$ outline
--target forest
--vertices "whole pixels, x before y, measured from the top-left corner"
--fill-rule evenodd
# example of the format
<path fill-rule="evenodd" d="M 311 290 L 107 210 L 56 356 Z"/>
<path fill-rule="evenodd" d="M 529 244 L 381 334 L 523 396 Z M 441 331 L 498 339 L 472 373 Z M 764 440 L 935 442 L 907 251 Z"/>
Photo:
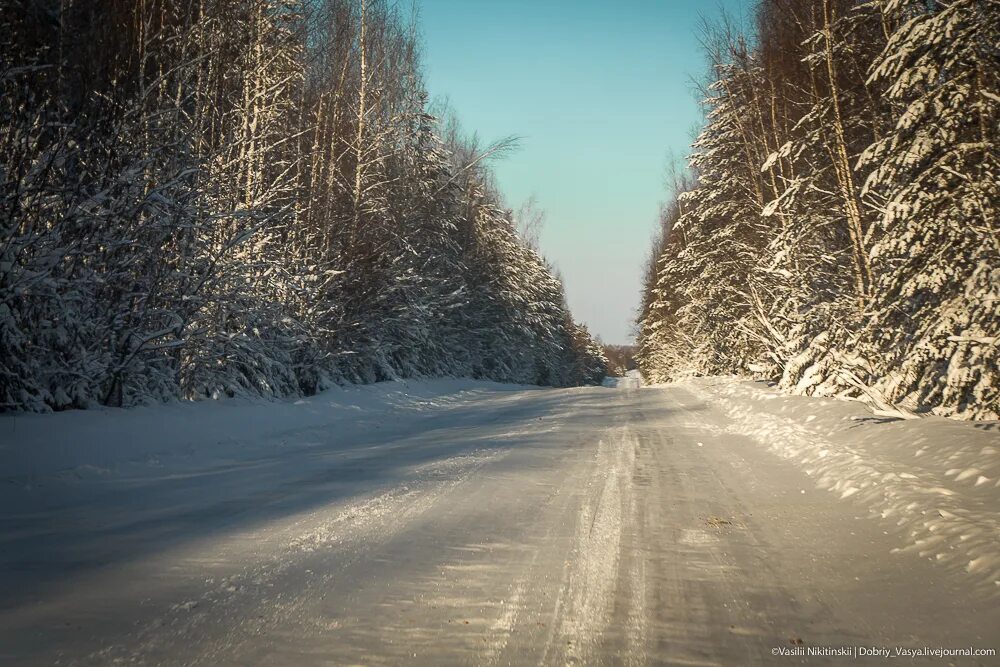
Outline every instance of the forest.
<path fill-rule="evenodd" d="M 568 311 L 561 282 L 533 244 L 517 234 L 517 221 L 499 194 L 487 163 L 511 144 L 479 145 L 447 113 L 433 114 L 421 75 L 419 27 L 415 19 L 385 0 L 0 0 L 0 267 L 0 410 L 44 411 L 229 396 L 292 396 L 313 394 L 327 386 L 421 376 L 459 376 L 555 386 L 600 382 L 606 362 L 599 346 Z"/>
<path fill-rule="evenodd" d="M 962 419 L 1000 419 L 1000 3 L 996 0 L 760 0 L 748 30 L 723 22 L 708 28 L 705 42 L 710 68 L 702 90 L 706 121 L 692 148 L 688 166 L 673 178 L 673 196 L 661 211 L 661 231 L 647 267 L 639 326 L 639 364 L 646 378 L 659 382 L 693 376 L 731 374 L 772 381 L 794 393 L 855 398 L 900 416 L 931 413 Z"/>

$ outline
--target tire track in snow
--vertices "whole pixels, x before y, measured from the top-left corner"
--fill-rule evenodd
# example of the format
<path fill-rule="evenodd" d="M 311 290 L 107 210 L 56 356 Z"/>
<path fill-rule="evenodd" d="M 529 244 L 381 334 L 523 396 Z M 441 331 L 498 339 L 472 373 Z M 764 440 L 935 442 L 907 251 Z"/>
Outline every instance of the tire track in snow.
<path fill-rule="evenodd" d="M 513 632 L 521 609 L 522 600 L 525 590 L 525 578 L 521 578 L 510 597 L 502 602 L 501 607 L 502 611 L 496 621 L 492 624 L 485 640 L 486 645 L 477 664 L 486 665 L 499 665 L 500 656 L 506 647 Z M 537 554 L 532 559 L 528 569 L 533 569 Z"/>
<path fill-rule="evenodd" d="M 600 440 L 590 483 L 591 497 L 585 500 L 578 517 L 575 549 L 567 568 L 566 576 L 556 602 L 555 614 L 556 628 L 550 637 L 541 660 L 541 664 L 591 664 L 599 661 L 594 654 L 610 619 L 617 585 L 624 524 L 634 522 L 634 503 L 632 499 L 632 478 L 635 465 L 636 440 L 627 425 L 614 440 L 606 438 Z M 634 638 L 638 639 L 643 627 L 637 623 L 634 627 Z"/>
<path fill-rule="evenodd" d="M 646 561 L 637 544 L 632 558 L 629 573 L 630 595 L 626 631 L 626 638 L 628 646 L 625 663 L 629 667 L 641 667 L 646 664 L 646 643 L 648 634 L 646 600 Z M 636 524 L 639 516 L 636 494 L 630 483 L 629 492 L 629 509 L 632 525 L 641 528 Z M 638 442 L 632 441 L 633 471 L 634 469 L 634 456 L 638 449 Z M 631 473 L 628 478 L 633 479 Z"/>

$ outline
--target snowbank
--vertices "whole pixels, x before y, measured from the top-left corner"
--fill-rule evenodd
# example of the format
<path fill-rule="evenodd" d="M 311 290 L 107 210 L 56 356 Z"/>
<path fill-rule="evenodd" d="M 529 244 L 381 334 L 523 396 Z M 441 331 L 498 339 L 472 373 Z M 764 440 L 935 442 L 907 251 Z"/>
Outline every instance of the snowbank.
<path fill-rule="evenodd" d="M 728 430 L 761 441 L 772 453 L 796 463 L 823 488 L 843 499 L 860 504 L 871 514 L 891 522 L 908 537 L 904 549 L 968 572 L 985 582 L 1000 586 L 1000 422 L 959 422 L 937 417 L 906 420 L 877 416 L 860 403 L 809 397 L 786 395 L 764 384 L 732 378 L 702 378 L 683 382 L 683 386 L 726 413 L 734 421 Z"/>
<path fill-rule="evenodd" d="M 48 414 L 0 414 L 0 483 L 24 485 L 52 476 L 84 478 L 134 472 L 144 467 L 160 468 L 182 460 L 185 466 L 202 466 L 213 460 L 246 458 L 248 454 L 291 447 L 308 447 L 319 442 L 308 435 L 311 430 L 334 431 L 346 439 L 376 427 L 387 428 L 396 422 L 449 410 L 481 398 L 524 389 L 529 387 L 463 379 L 435 379 L 390 382 L 334 388 L 312 397 L 296 400 L 273 401 L 246 399 L 178 403 L 126 409 L 109 408 Z"/>

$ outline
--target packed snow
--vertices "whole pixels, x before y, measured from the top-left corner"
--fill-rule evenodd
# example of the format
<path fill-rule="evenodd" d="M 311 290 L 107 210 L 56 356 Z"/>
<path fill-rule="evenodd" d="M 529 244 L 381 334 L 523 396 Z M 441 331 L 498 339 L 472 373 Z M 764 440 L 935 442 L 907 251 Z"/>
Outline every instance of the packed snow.
<path fill-rule="evenodd" d="M 691 663 L 770 665 L 771 647 L 799 636 L 813 646 L 853 640 L 872 645 L 989 645 L 998 617 L 998 423 L 886 419 L 857 402 L 785 396 L 771 386 L 724 377 L 644 388 L 633 374 L 598 387 L 553 390 L 466 380 L 429 380 L 337 388 L 304 400 L 236 400 L 0 417 L 0 662 L 15 664 L 426 664 Z"/>
<path fill-rule="evenodd" d="M 0 569 L 23 573 L 16 581 L 6 581 L 7 594 L 30 589 L 36 573 L 84 571 L 118 558 L 139 554 L 194 533 L 211 533 L 245 508 L 259 510 L 280 504 L 279 494 L 269 498 L 268 489 L 311 476 L 311 469 L 339 461 L 328 480 L 364 497 L 397 479 L 428 480 L 472 466 L 491 454 L 473 443 L 448 450 L 449 457 L 439 461 L 436 450 L 399 447 L 394 457 L 397 468 L 367 477 L 355 473 L 369 458 L 398 446 L 393 440 L 440 428 L 459 429 L 476 424 L 483 411 L 501 411 L 511 398 L 533 388 L 469 380 L 441 379 L 336 388 L 306 399 L 278 401 L 236 399 L 121 409 L 112 408 L 47 414 L 0 414 L 0 510 Z M 384 510 L 398 511 L 406 492 L 394 487 L 389 496 L 372 495 L 350 516 L 373 516 Z M 305 549 L 326 539 L 322 526 L 308 535 L 297 535 L 295 547 Z M 246 499 L 255 487 L 263 497 Z"/>

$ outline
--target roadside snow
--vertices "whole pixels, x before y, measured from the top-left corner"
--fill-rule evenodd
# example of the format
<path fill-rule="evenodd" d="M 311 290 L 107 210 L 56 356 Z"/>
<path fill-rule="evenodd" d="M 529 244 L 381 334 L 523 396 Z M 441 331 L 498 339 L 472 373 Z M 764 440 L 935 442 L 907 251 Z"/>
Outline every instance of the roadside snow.
<path fill-rule="evenodd" d="M 984 583 L 1000 586 L 1000 422 L 961 422 L 935 417 L 917 420 L 903 420 L 877 416 L 860 404 L 828 399 L 785 395 L 763 384 L 731 378 L 699 378 L 681 384 L 707 402 L 722 409 L 734 421 L 727 431 L 753 438 L 775 454 L 800 465 L 819 487 L 865 507 L 870 514 L 893 523 L 906 537 L 906 545 L 896 551 L 913 551 L 955 569 L 963 569 Z"/>
<path fill-rule="evenodd" d="M 319 444 L 317 438 L 302 437 L 312 430 L 322 432 L 324 438 L 332 429 L 345 440 L 354 434 L 391 426 L 396 422 L 445 411 L 469 404 L 472 400 L 504 392 L 519 391 L 529 387 L 463 379 L 438 379 L 389 382 L 335 388 L 305 399 L 278 401 L 239 399 L 190 403 L 184 402 L 126 409 L 113 408 L 43 414 L 0 414 L 0 484 L 26 486 L 50 479 L 82 479 L 134 473 L 143 468 L 157 468 L 160 476 L 170 467 L 202 467 L 213 461 L 230 461 L 270 451 L 277 452 L 290 448 L 306 448 Z"/>
<path fill-rule="evenodd" d="M 313 505 L 359 504 L 362 516 L 399 512 L 399 498 L 414 490 L 426 491 L 434 480 L 448 479 L 465 470 L 475 468 L 491 455 L 490 447 L 468 434 L 487 418 L 522 410 L 526 387 L 460 379 L 437 379 L 337 388 L 307 399 L 282 401 L 233 400 L 180 403 L 141 408 L 76 411 L 51 414 L 0 415 L 0 608 L 33 591 L 43 582 L 76 570 L 89 570 L 160 550 L 179 541 L 232 530 L 244 515 L 264 524 L 269 516 L 308 516 Z M 328 532 L 320 526 L 314 534 L 298 534 L 297 548 L 328 541 Z M 438 439 L 441 431 L 456 432 L 457 440 Z"/>
<path fill-rule="evenodd" d="M 323 591 L 352 563 L 366 558 L 371 546 L 395 537 L 485 466 L 501 461 L 525 428 L 537 435 L 555 427 L 541 420 L 548 404 L 537 388 L 458 379 L 437 379 L 337 388 L 307 399 L 282 401 L 236 400 L 168 404 L 155 407 L 1 416 L 0 435 L 0 626 L 26 628 L 20 650 L 45 652 L 51 616 L 60 607 L 87 612 L 56 630 L 66 645 L 92 647 L 94 637 L 104 642 L 95 652 L 77 655 L 86 664 L 174 662 L 178 644 L 194 644 L 206 638 L 203 630 L 237 618 L 244 637 L 255 637 L 295 616 L 301 598 L 287 594 L 309 585 Z"/>

